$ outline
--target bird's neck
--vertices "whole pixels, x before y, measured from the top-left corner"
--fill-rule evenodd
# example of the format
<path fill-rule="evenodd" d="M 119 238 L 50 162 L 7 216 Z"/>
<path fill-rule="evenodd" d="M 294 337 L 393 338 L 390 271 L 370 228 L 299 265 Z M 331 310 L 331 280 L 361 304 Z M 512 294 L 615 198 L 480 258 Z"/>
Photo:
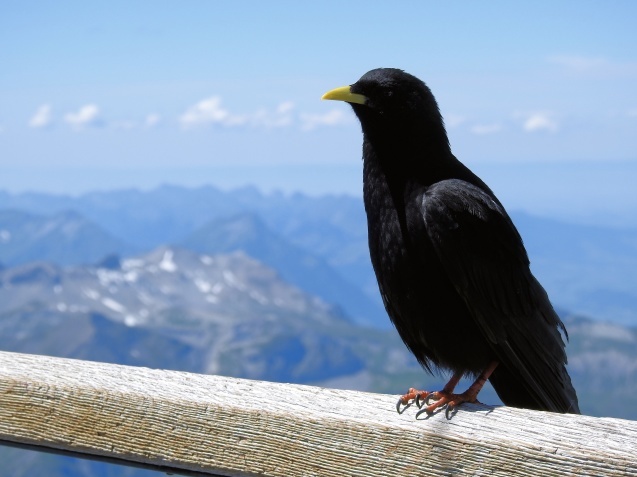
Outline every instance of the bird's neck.
<path fill-rule="evenodd" d="M 442 180 L 456 177 L 463 166 L 453 155 L 445 136 L 441 138 L 438 134 L 436 137 L 418 136 L 411 134 L 398 133 L 389 137 L 385 136 L 382 140 L 376 140 L 374 134 L 365 134 L 364 138 L 363 155 L 365 162 L 382 172 L 389 182 L 401 187 L 408 181 L 415 181 L 426 187 Z"/>
<path fill-rule="evenodd" d="M 445 137 L 444 143 L 429 143 L 425 141 L 411 141 L 407 139 L 403 141 L 374 141 L 374 137 L 366 134 L 364 138 L 363 147 L 364 173 L 368 183 L 373 184 L 377 187 L 382 183 L 394 200 L 394 204 L 400 206 L 404 201 L 403 195 L 406 191 L 430 186 L 441 181 L 451 179 L 460 179 L 482 189 L 499 203 L 498 199 L 487 185 L 467 167 L 463 164 L 452 154 Z"/>

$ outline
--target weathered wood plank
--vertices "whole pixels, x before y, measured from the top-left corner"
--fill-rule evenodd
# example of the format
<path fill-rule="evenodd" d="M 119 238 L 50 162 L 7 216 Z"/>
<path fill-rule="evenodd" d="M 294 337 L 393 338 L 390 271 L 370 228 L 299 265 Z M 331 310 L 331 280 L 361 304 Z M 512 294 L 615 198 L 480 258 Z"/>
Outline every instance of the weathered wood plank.
<path fill-rule="evenodd" d="M 414 406 L 399 416 L 395 409 L 396 396 L 344 391 L 305 386 L 263 382 L 12 353 L 0 352 L 0 440 L 28 444 L 180 469 L 232 476 L 330 477 L 353 476 L 491 475 L 496 476 L 637 475 L 637 421 L 565 415 L 465 404 L 450 421 L 442 413 L 426 419 L 417 419 Z"/>

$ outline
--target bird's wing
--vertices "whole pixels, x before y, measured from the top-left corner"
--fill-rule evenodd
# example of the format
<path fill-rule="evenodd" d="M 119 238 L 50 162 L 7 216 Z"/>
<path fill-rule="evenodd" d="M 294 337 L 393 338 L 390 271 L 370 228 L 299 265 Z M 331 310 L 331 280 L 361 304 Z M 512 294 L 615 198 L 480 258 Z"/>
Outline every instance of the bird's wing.
<path fill-rule="evenodd" d="M 529 261 L 520 236 L 501 204 L 483 190 L 467 182 L 453 179 L 439 182 L 429 187 L 421 197 L 420 211 L 426 231 L 446 272 L 484 335 L 489 341 L 499 361 L 520 379 L 530 398 L 547 409 L 565 412 L 573 407 L 574 392 L 565 369 L 566 355 L 559 329 L 566 330 L 553 308 L 545 291 L 530 272 Z"/>

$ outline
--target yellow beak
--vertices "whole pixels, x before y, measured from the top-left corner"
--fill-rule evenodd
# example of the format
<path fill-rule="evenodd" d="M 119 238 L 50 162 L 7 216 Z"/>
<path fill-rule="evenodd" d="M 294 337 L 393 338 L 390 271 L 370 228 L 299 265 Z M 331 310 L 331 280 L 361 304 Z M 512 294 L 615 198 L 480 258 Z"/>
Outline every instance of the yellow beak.
<path fill-rule="evenodd" d="M 350 86 L 342 86 L 329 91 L 324 94 L 321 99 L 324 100 L 337 100 L 352 103 L 360 104 L 364 105 L 368 98 L 363 95 L 351 92 Z"/>

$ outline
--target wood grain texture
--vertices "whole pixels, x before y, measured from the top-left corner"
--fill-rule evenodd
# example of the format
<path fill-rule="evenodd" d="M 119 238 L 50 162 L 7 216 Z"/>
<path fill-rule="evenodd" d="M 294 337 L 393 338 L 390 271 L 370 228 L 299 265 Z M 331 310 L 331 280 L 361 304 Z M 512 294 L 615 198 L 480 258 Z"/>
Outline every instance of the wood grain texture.
<path fill-rule="evenodd" d="M 271 476 L 300 477 L 464 475 L 515 476 L 560 476 L 564 475 L 637 476 L 637 421 L 555 414 L 509 408 L 465 405 L 448 421 L 442 412 L 428 418 L 416 418 L 417 409 L 413 406 L 400 415 L 395 411 L 396 396 L 355 392 L 132 367 L 50 357 L 0 352 L 0 440 L 29 444 L 156 465 L 229 476 Z"/>

